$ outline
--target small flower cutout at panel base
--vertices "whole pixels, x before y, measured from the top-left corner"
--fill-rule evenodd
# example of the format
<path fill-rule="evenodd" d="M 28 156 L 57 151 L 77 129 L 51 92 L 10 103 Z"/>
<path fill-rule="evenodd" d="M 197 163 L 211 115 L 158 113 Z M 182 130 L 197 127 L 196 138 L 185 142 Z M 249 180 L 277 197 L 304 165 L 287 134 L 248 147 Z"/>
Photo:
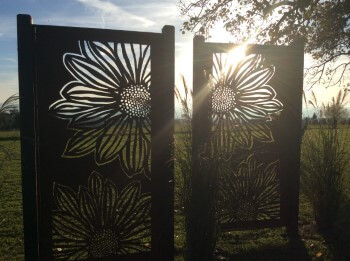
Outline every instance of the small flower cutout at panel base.
<path fill-rule="evenodd" d="M 141 193 L 141 183 L 135 181 L 130 183 L 119 192 L 113 182 L 94 171 L 89 177 L 87 187 L 81 185 L 77 193 L 69 187 L 58 184 L 54 184 L 54 196 L 56 208 L 53 212 L 53 252 L 55 259 L 64 260 L 81 260 L 101 258 L 111 256 L 119 256 L 146 251 L 150 251 L 150 245 L 151 223 L 150 219 L 151 199 L 150 193 Z"/>

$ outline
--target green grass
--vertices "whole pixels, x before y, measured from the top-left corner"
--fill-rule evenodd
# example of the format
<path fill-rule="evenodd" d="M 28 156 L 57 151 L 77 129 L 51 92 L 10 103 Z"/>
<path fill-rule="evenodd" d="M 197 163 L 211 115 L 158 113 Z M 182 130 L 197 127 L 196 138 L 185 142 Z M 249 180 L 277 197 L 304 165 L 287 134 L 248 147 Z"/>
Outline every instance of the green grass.
<path fill-rule="evenodd" d="M 318 233 L 317 233 L 310 206 L 303 195 L 300 196 L 300 219 L 299 223 L 300 239 L 291 242 L 286 235 L 285 228 L 252 230 L 246 231 L 229 232 L 222 234 L 217 246 L 216 255 L 219 260 L 350 260 L 349 248 L 347 244 L 350 238 L 338 236 L 337 240 L 324 238 Z M 20 162 L 20 145 L 18 132 L 4 132 L 0 134 L 0 146 L 9 146 L 13 152 L 11 161 L 6 160 L 4 165 L 0 171 L 0 260 L 23 260 L 23 237 L 21 183 Z M 184 247 L 183 246 L 184 239 L 183 220 L 181 205 L 178 200 L 175 203 L 175 254 L 176 252 L 175 260 L 183 260 Z M 346 180 L 350 192 L 350 171 L 348 170 Z M 176 198 L 180 191 L 177 185 L 181 183 L 177 179 L 176 188 Z M 0 151 L 0 164 L 6 154 Z M 349 133 L 347 142 L 350 142 L 350 130 L 345 128 L 343 129 Z"/>
<path fill-rule="evenodd" d="M 24 260 L 23 239 L 22 199 L 21 188 L 20 154 L 20 144 L 19 140 L 0 140 L 0 145 L 6 147 L 6 155 L 3 150 L 0 150 L 0 164 L 3 163 L 2 168 L 0 168 L 0 260 Z M 7 137 L 13 137 L 7 132 L 3 134 Z M 6 157 L 7 153 L 10 153 L 11 161 Z M 18 131 L 15 136 L 18 136 Z"/>

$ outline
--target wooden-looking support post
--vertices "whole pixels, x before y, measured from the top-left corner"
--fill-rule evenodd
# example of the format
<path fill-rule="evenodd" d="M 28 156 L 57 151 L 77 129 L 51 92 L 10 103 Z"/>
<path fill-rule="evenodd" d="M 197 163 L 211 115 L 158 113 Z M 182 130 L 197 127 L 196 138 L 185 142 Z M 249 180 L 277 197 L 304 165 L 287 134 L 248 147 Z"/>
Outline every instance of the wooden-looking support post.
<path fill-rule="evenodd" d="M 152 198 L 152 260 L 173 260 L 174 250 L 174 199 L 173 195 L 174 191 L 174 165 L 173 161 L 174 135 L 174 88 L 175 70 L 174 66 L 175 62 L 175 30 L 173 26 L 164 26 L 162 32 L 160 43 L 152 51 L 152 72 L 156 72 L 151 75 L 152 80 L 151 93 L 151 120 L 152 124 L 151 129 L 151 148 Z"/>
<path fill-rule="evenodd" d="M 299 206 L 300 175 L 300 156 L 302 132 L 301 121 L 302 123 L 302 103 L 304 59 L 304 41 L 298 40 L 292 44 L 293 50 L 291 63 L 293 76 L 295 83 L 294 89 L 291 93 L 290 101 L 291 100 L 296 102 L 293 106 L 294 111 L 293 115 L 294 119 L 290 119 L 291 121 L 299 123 L 294 128 L 294 130 L 288 130 L 293 133 L 299 133 L 295 136 L 296 140 L 291 141 L 290 144 L 289 150 L 295 152 L 296 157 L 291 158 L 289 162 L 290 168 L 288 179 L 288 184 L 292 184 L 288 188 L 288 205 L 287 228 L 287 235 L 292 238 L 298 237 L 298 228 Z"/>
<path fill-rule="evenodd" d="M 210 139 L 211 125 L 210 118 L 211 120 L 210 107 L 210 90 L 208 87 L 209 74 L 211 73 L 211 68 L 207 65 L 212 63 L 210 63 L 210 58 L 211 54 L 205 51 L 205 45 L 203 36 L 195 36 L 193 40 L 193 117 L 192 121 L 193 143 L 193 157 L 194 161 L 201 154 L 208 152 L 210 144 Z"/>
<path fill-rule="evenodd" d="M 35 154 L 36 156 L 35 145 L 35 90 L 34 45 L 34 27 L 32 24 L 32 18 L 28 15 L 17 15 L 18 59 L 19 87 L 20 103 L 20 117 L 21 149 L 22 186 L 23 204 L 24 243 L 25 245 L 25 261 L 35 261 L 39 260 L 38 255 L 38 236 L 36 187 Z"/>

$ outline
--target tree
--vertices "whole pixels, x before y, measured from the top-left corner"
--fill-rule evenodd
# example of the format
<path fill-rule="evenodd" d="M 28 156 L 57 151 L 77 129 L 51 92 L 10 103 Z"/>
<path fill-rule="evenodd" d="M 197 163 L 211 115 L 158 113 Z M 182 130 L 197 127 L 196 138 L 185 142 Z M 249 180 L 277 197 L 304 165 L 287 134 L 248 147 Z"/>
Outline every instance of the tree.
<path fill-rule="evenodd" d="M 314 111 L 312 118 L 311 119 L 312 121 L 316 121 L 317 120 L 317 116 L 315 112 Z"/>
<path fill-rule="evenodd" d="M 188 20 L 184 22 L 182 32 L 191 31 L 208 36 L 217 22 L 222 22 L 226 30 L 234 36 L 234 40 L 238 42 L 244 42 L 248 39 L 255 39 L 259 42 L 270 44 L 289 44 L 298 39 L 305 40 L 305 51 L 311 55 L 315 62 L 312 66 L 306 69 L 308 86 L 311 88 L 316 85 L 335 86 L 341 86 L 345 84 L 345 74 L 349 71 L 350 65 L 350 0 L 342 0 L 258 0 L 245 1 L 241 0 L 194 0 L 189 3 L 185 3 L 180 0 L 180 8 L 182 15 L 188 16 Z"/>

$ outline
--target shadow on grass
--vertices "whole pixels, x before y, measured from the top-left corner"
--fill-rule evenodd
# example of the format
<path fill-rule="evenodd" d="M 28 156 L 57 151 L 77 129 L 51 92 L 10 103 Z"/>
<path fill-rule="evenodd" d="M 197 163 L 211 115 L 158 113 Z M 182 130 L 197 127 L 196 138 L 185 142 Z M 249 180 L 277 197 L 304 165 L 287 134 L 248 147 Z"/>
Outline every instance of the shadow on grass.
<path fill-rule="evenodd" d="M 20 140 L 20 137 L 0 137 L 0 141 L 15 141 Z"/>
<path fill-rule="evenodd" d="M 343 204 L 342 208 L 341 208 L 335 230 L 333 233 L 323 233 L 323 237 L 325 238 L 326 243 L 333 255 L 335 260 L 350 260 L 350 198 L 348 198 Z"/>
<path fill-rule="evenodd" d="M 217 260 L 310 260 L 312 259 L 308 253 L 308 251 L 300 237 L 294 238 L 287 238 L 285 234 L 265 231 L 265 235 L 255 232 L 257 237 L 252 237 L 248 234 L 235 235 L 230 242 L 232 248 L 228 247 L 228 245 L 224 246 L 219 246 L 216 253 Z M 261 241 L 262 236 L 266 238 L 266 240 Z"/>

